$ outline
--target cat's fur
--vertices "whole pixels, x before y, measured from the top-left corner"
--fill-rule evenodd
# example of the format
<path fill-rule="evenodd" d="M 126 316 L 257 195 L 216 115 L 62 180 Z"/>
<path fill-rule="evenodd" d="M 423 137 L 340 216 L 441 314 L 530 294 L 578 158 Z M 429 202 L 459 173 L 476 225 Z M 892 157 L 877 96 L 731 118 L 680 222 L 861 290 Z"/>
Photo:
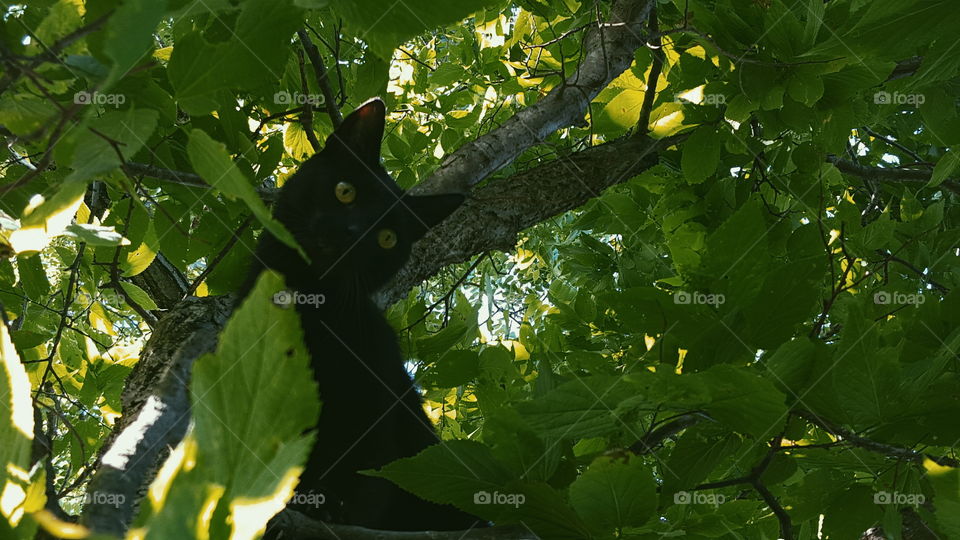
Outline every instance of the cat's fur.
<path fill-rule="evenodd" d="M 266 267 L 282 273 L 288 288 L 302 295 L 323 295 L 324 304 L 296 304 L 323 405 L 317 431 L 317 440 L 296 492 L 303 495 L 324 494 L 325 504 L 294 506 L 318 519 L 388 530 L 462 530 L 477 524 L 477 519 L 453 508 L 425 502 L 385 480 L 357 474 L 359 470 L 376 469 L 399 458 L 411 456 L 439 441 L 406 368 L 394 332 L 368 295 L 387 282 L 407 260 L 412 243 L 456 209 L 464 200 L 460 194 L 413 196 L 403 193 L 380 164 L 380 148 L 385 118 L 384 102 L 374 98 L 355 110 L 327 140 L 324 149 L 304 163 L 283 187 L 273 215 L 289 229 L 312 260 L 309 265 L 295 252 L 264 230 L 243 296 L 247 294 L 257 275 Z M 347 205 L 335 193 L 339 182 L 348 182 L 355 190 L 355 200 Z M 377 237 L 385 228 L 395 232 L 396 246 L 382 248 Z"/>

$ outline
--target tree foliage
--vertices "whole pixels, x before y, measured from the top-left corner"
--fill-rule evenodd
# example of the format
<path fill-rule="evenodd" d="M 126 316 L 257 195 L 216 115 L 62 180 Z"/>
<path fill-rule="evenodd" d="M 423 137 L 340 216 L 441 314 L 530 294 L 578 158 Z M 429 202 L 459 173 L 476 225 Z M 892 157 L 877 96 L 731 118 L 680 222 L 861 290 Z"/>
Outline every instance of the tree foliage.
<path fill-rule="evenodd" d="M 159 320 L 185 296 L 213 297 L 236 290 L 261 231 L 295 242 L 267 210 L 277 187 L 322 143 L 342 115 L 371 96 L 382 96 L 389 111 L 383 163 L 405 190 L 471 189 L 467 207 L 419 245 L 408 273 L 383 298 L 430 412 L 446 443 L 373 472 L 415 493 L 544 538 L 855 538 L 869 531 L 892 538 L 960 537 L 959 417 L 960 283 L 960 111 L 960 13 L 949 0 L 616 0 L 426 1 L 226 0 L 33 0 L 5 6 L 0 26 L 0 128 L 9 152 L 0 166 L 0 465 L 0 537 L 33 538 L 39 528 L 68 539 L 106 532 L 139 537 L 255 537 L 294 491 L 317 412 L 296 318 L 269 302 L 283 284 L 269 274 L 226 326 L 217 349 L 194 364 L 191 430 L 163 464 L 143 503 L 104 488 L 88 489 L 150 392 L 130 386 L 146 344 L 162 338 Z M 107 530 L 89 515 L 79 526 L 71 516 L 102 503 L 140 508 L 133 529 Z"/>

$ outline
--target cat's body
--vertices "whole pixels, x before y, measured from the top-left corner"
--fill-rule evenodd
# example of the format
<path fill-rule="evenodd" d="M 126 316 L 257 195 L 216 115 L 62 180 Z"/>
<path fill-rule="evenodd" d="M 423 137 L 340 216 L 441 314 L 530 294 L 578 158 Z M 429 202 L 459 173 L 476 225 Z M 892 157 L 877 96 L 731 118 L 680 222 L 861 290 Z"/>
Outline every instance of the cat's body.
<path fill-rule="evenodd" d="M 434 505 L 405 492 L 388 481 L 357 474 L 359 470 L 376 469 L 399 458 L 412 456 L 438 440 L 406 368 L 393 330 L 368 296 L 394 275 L 408 257 L 411 244 L 463 202 L 460 195 L 414 197 L 403 194 L 379 163 L 379 148 L 384 126 L 384 103 L 374 99 L 359 107 L 328 139 L 324 149 L 302 165 L 283 187 L 273 215 L 291 231 L 312 260 L 310 265 L 269 233 L 263 232 L 244 297 L 258 273 L 267 267 L 283 274 L 300 318 L 323 405 L 317 431 L 317 440 L 299 485 L 294 507 L 318 519 L 388 530 L 452 530 L 473 527 L 476 519 L 449 506 Z"/>

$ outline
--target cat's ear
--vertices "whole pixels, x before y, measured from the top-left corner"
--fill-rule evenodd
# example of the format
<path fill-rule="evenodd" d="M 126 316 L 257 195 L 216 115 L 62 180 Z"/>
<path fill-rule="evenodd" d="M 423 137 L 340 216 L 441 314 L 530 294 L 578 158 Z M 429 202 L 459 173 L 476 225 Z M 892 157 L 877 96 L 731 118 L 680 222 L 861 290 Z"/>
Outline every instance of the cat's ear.
<path fill-rule="evenodd" d="M 385 121 L 385 103 L 379 98 L 373 98 L 364 103 L 345 118 L 340 126 L 327 138 L 325 148 L 330 148 L 334 147 L 357 157 L 367 163 L 379 163 L 381 143 L 384 131 Z"/>
<path fill-rule="evenodd" d="M 413 215 L 411 219 L 411 227 L 418 238 L 431 228 L 438 224 L 450 215 L 462 204 L 465 199 L 464 195 L 454 193 L 418 196 L 409 195 L 402 198 L 402 202 Z"/>

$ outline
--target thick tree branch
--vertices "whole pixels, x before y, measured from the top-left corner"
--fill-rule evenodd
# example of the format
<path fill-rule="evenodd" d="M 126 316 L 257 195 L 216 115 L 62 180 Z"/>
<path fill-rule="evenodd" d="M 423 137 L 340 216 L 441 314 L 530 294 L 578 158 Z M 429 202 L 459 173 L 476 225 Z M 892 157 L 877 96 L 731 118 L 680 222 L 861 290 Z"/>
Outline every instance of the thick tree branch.
<path fill-rule="evenodd" d="M 97 464 L 97 470 L 85 492 L 98 495 L 84 509 L 81 522 L 97 531 L 122 537 L 136 513 L 142 494 L 171 449 L 178 444 L 184 435 L 190 419 L 188 386 L 193 361 L 204 353 L 214 350 L 220 332 L 231 312 L 234 299 L 230 297 L 210 297 L 201 299 L 189 299 L 181 303 L 160 321 L 140 360 L 127 380 L 121 398 L 123 413 L 109 439 L 105 442 Z"/>
<path fill-rule="evenodd" d="M 863 166 L 831 155 L 827 157 L 827 161 L 831 163 L 844 173 L 863 178 L 868 178 L 884 182 L 898 182 L 918 184 L 926 184 L 931 179 L 932 171 L 912 169 L 899 169 Z M 944 181 L 940 185 L 956 193 L 960 193 L 960 181 L 949 179 Z"/>
<path fill-rule="evenodd" d="M 560 129 L 574 124 L 581 120 L 589 104 L 598 93 L 630 66 L 636 49 L 643 45 L 644 25 L 655 2 L 646 0 L 623 0 L 614 4 L 607 23 L 589 33 L 584 42 L 584 58 L 579 70 L 536 103 L 517 112 L 499 128 L 464 145 L 448 157 L 434 174 L 413 190 L 419 193 L 464 192 L 516 158 L 525 150 L 541 142 L 549 135 Z"/>
<path fill-rule="evenodd" d="M 658 163 L 660 151 L 682 140 L 683 136 L 657 141 L 643 137 L 632 137 L 589 148 L 509 177 L 495 180 L 474 190 L 463 206 L 414 246 L 410 261 L 401 271 L 395 280 L 380 291 L 376 299 L 381 306 L 386 306 L 404 297 L 412 287 L 433 275 L 444 266 L 465 261 L 475 254 L 492 250 L 513 250 L 517 233 L 551 217 L 580 206 L 610 186 L 625 181 Z"/>

